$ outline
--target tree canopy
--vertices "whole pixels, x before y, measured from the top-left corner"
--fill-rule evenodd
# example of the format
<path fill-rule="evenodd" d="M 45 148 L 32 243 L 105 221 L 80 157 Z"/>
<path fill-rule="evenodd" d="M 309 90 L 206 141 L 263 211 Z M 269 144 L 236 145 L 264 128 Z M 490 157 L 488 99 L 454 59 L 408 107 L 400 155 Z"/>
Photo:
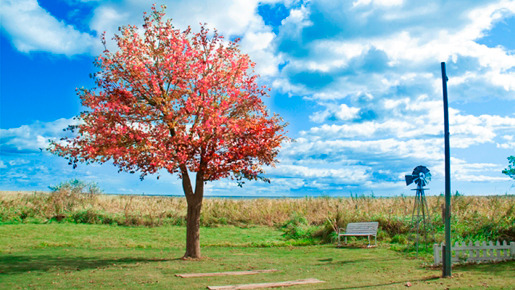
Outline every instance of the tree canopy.
<path fill-rule="evenodd" d="M 83 104 L 88 110 L 78 115 L 79 125 L 69 127 L 77 136 L 51 143 L 49 151 L 70 160 L 70 164 L 113 162 L 121 171 L 138 172 L 142 178 L 148 174 L 154 174 L 163 169 L 182 178 L 184 192 L 192 211 L 188 210 L 188 231 L 199 217 L 204 183 L 228 177 L 238 180 L 247 179 L 262 179 L 263 166 L 274 165 L 281 143 L 287 139 L 284 131 L 285 125 L 279 116 L 269 114 L 261 98 L 267 96 L 268 88 L 257 84 L 258 77 L 253 70 L 255 64 L 239 50 L 237 41 L 227 41 L 215 31 L 211 32 L 202 24 L 198 33 L 193 33 L 190 27 L 182 31 L 173 27 L 172 21 L 165 19 L 164 7 L 160 12 L 153 5 L 151 13 L 144 15 L 143 32 L 131 25 L 120 28 L 120 34 L 113 37 L 119 49 L 113 52 L 106 48 L 105 33 L 102 38 L 105 49 L 95 62 L 99 70 L 94 76 L 97 86 L 92 89 L 78 88 L 78 94 Z M 190 181 L 189 172 L 196 172 L 195 191 Z M 188 254 L 184 256 L 200 256 L 200 252 Z"/>

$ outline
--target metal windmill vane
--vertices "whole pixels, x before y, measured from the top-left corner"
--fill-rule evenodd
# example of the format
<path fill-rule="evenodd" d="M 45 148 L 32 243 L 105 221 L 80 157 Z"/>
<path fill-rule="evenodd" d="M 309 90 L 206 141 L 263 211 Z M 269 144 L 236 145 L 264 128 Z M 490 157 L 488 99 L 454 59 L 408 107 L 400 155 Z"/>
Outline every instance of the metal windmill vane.
<path fill-rule="evenodd" d="M 406 175 L 405 177 L 406 181 L 406 185 L 408 186 L 414 182 L 414 183 L 422 187 L 427 185 L 431 179 L 431 175 L 430 170 L 426 167 L 421 165 L 416 167 L 411 175 Z"/>
<path fill-rule="evenodd" d="M 416 246 L 417 255 L 418 257 L 419 238 L 420 240 L 421 231 L 424 236 L 426 247 L 428 244 L 428 236 L 427 238 L 428 231 L 432 231 L 430 223 L 430 214 L 428 208 L 427 202 L 425 196 L 425 191 L 428 188 L 424 188 L 431 180 L 431 175 L 430 170 L 426 167 L 422 165 L 415 167 L 411 175 L 405 175 L 406 185 L 408 186 L 413 183 L 417 184 L 416 193 L 414 207 L 412 215 L 412 222 L 413 228 L 416 232 Z M 434 239 L 434 233 L 433 236 Z"/>

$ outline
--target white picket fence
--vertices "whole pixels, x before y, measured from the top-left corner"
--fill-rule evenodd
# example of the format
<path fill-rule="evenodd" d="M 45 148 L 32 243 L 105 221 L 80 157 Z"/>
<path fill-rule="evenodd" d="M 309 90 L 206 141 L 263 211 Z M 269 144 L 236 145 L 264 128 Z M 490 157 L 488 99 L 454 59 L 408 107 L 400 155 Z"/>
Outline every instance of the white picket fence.
<path fill-rule="evenodd" d="M 500 261 L 515 259 L 515 242 L 507 243 L 505 240 L 502 245 L 497 241 L 495 245 L 491 241 L 487 244 L 486 242 L 481 243 L 477 242 L 473 245 L 471 241 L 468 245 L 464 243 L 460 245 L 457 241 L 453 247 L 452 245 L 451 254 L 451 262 L 454 263 L 487 262 Z M 442 264 L 442 258 L 443 242 L 441 245 L 435 244 L 433 248 L 434 252 L 434 264 L 438 265 Z"/>

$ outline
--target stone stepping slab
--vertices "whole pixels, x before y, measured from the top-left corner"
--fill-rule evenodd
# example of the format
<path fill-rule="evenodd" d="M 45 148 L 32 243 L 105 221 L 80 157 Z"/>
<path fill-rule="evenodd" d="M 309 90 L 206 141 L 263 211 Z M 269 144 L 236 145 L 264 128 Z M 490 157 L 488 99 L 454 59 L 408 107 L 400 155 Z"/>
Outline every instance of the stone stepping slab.
<path fill-rule="evenodd" d="M 240 271 L 224 272 L 204 273 L 198 273 L 180 274 L 176 274 L 177 277 L 186 278 L 204 277 L 221 276 L 229 276 L 246 275 L 250 275 L 257 274 L 275 272 L 279 270 L 273 269 L 269 269 L 267 270 L 262 270 Z"/>
<path fill-rule="evenodd" d="M 211 290 L 224 290 L 245 289 L 249 289 L 268 288 L 283 287 L 287 287 L 297 285 L 317 283 L 323 283 L 326 281 L 317 280 L 319 279 L 310 278 L 308 279 L 303 279 L 291 281 L 277 282 L 266 283 L 248 284 L 231 285 L 221 286 L 208 286 L 207 288 Z"/>

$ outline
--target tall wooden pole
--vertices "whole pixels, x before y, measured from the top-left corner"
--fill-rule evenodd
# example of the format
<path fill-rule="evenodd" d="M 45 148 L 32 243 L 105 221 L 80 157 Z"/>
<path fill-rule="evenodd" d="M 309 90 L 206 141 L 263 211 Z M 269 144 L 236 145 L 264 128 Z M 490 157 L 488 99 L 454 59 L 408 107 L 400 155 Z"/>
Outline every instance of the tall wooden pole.
<path fill-rule="evenodd" d="M 445 146 L 445 202 L 444 215 L 445 237 L 445 247 L 443 253 L 443 277 L 451 277 L 451 228 L 450 224 L 451 212 L 451 189 L 450 180 L 451 182 L 450 173 L 450 145 L 449 136 L 450 138 L 449 127 L 448 102 L 447 89 L 447 83 L 448 79 L 446 73 L 445 61 L 441 63 L 444 110 L 444 124 Z"/>

